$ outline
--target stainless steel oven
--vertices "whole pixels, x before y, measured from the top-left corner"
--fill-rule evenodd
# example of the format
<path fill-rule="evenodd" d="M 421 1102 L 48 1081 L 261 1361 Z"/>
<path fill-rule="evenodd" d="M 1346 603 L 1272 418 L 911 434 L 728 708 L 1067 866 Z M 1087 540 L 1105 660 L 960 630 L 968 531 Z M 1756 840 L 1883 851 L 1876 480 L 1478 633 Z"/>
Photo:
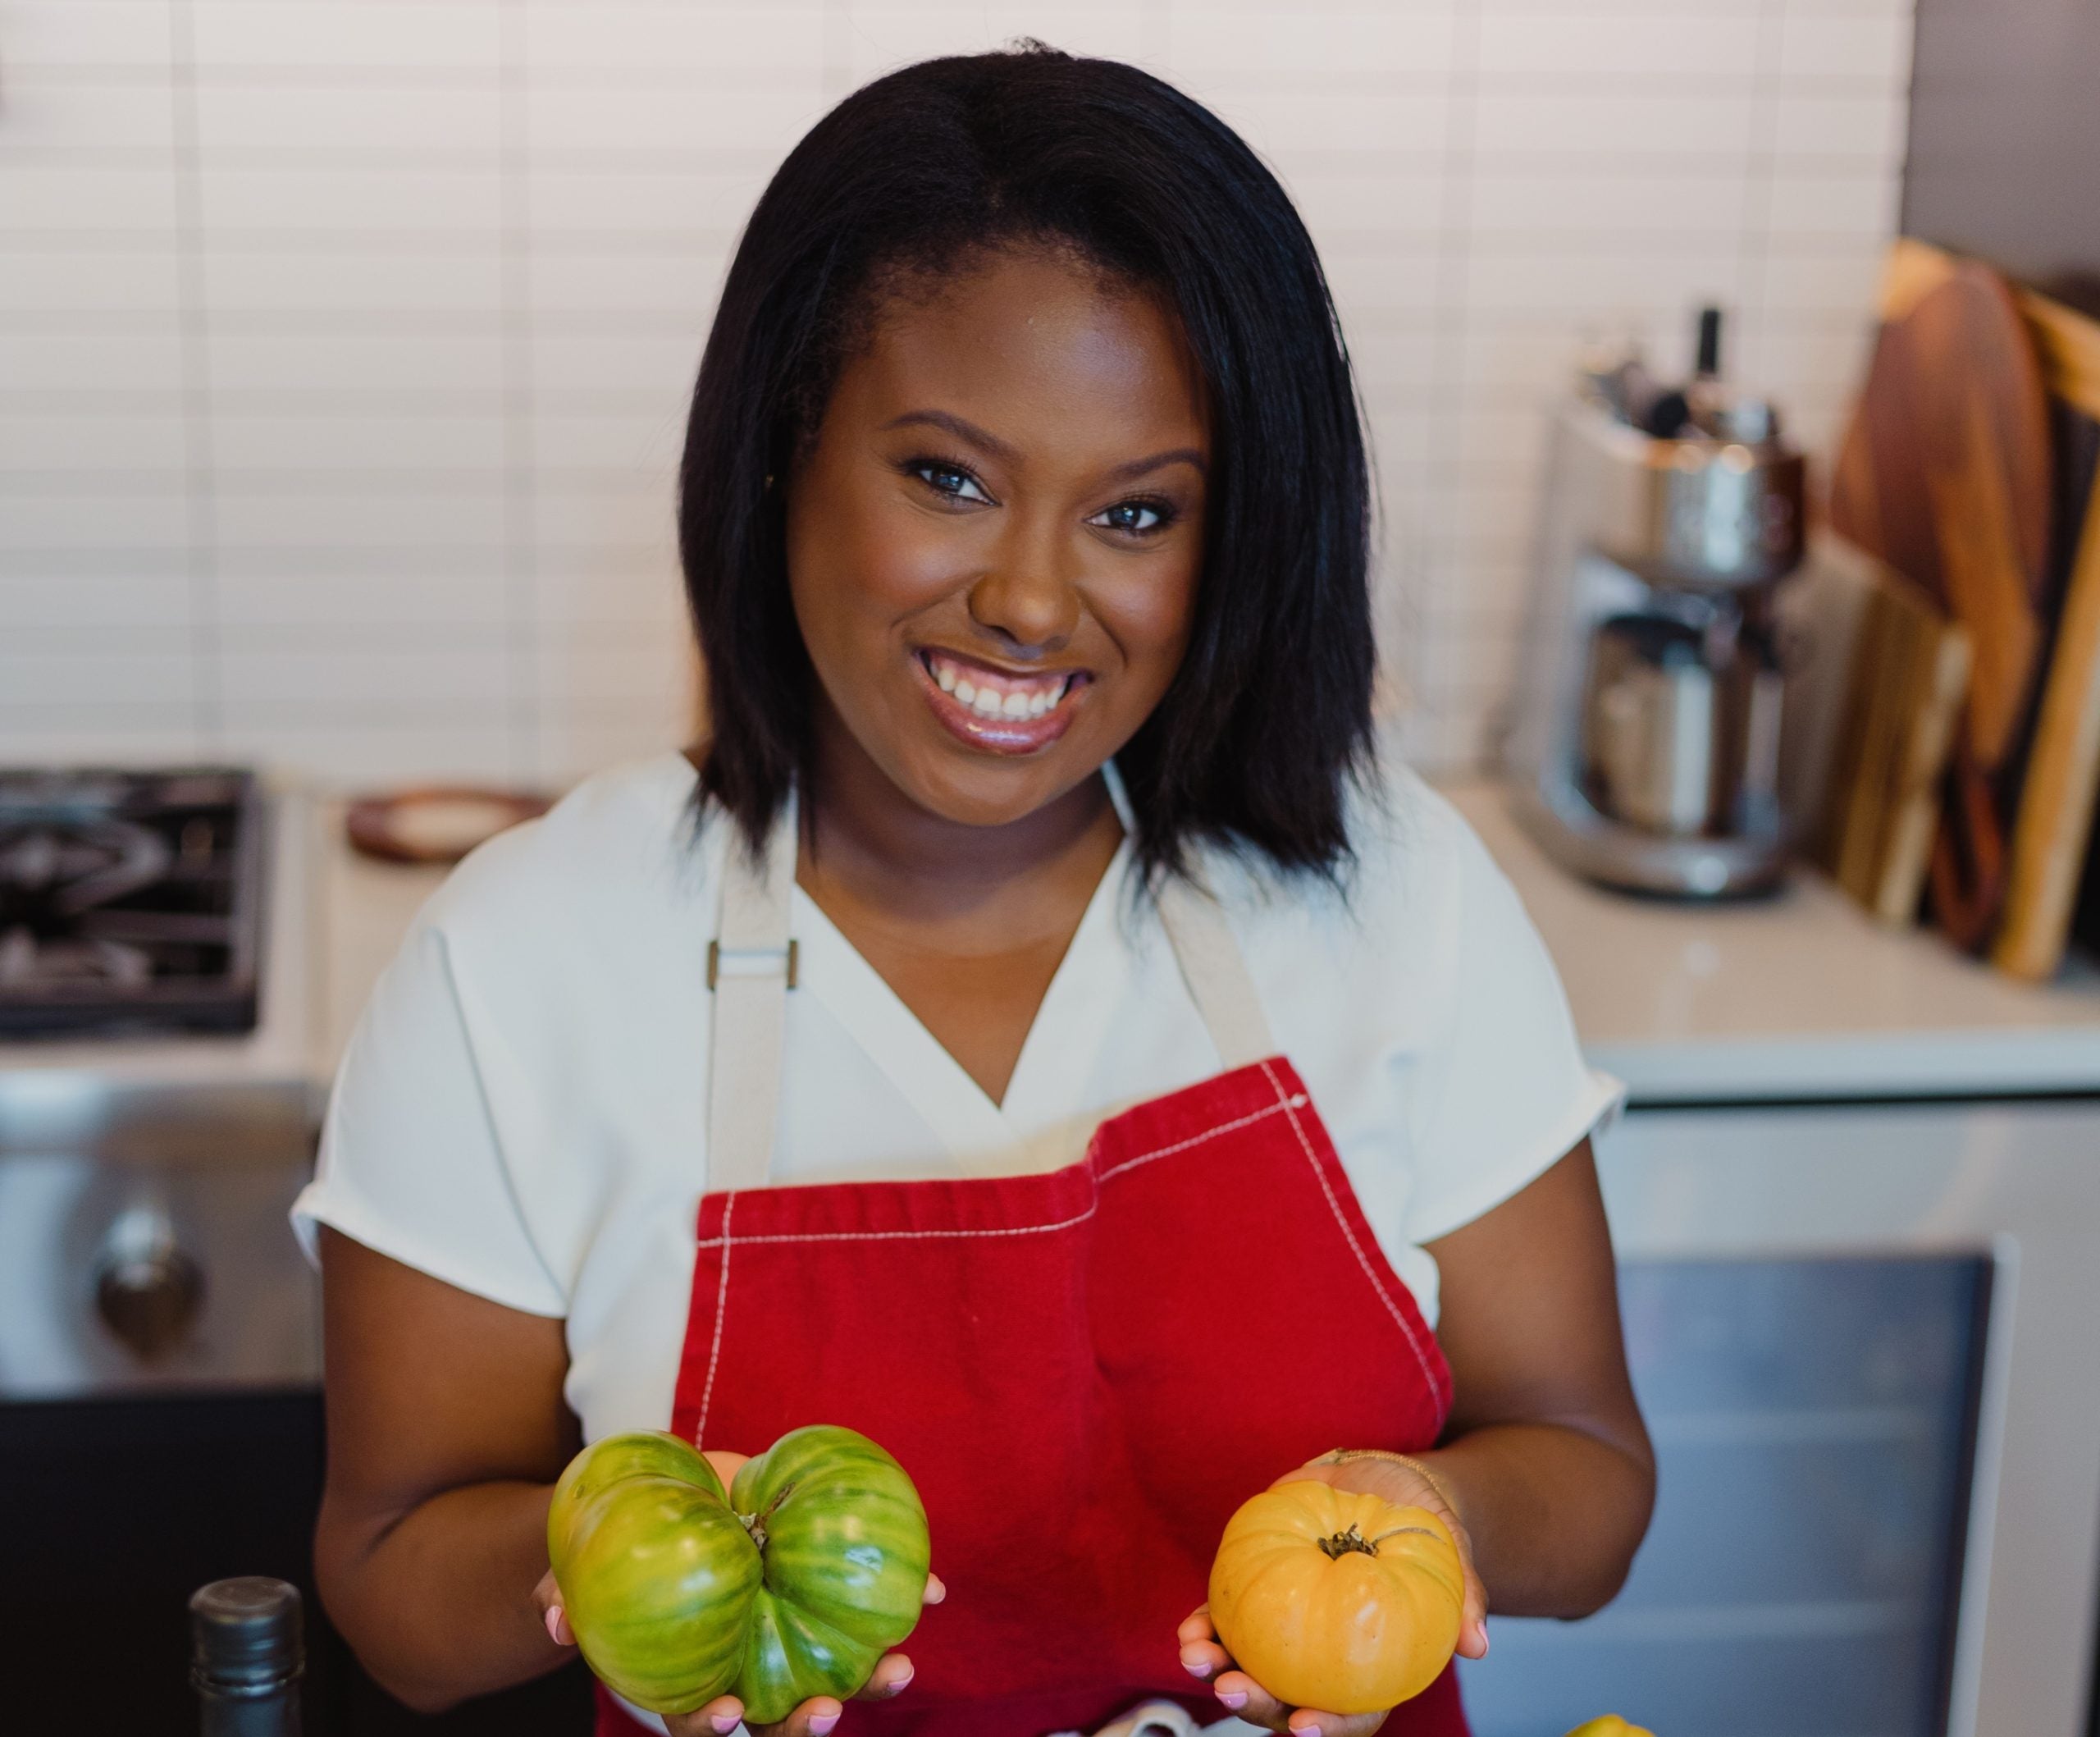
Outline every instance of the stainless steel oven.
<path fill-rule="evenodd" d="M 306 1727 L 313 1737 L 371 1737 L 412 1730 L 527 1736 L 588 1731 L 588 1684 L 573 1672 L 430 1721 L 413 1717 L 358 1671 L 313 1594 L 310 1543 L 324 1462 L 318 1287 L 290 1232 L 286 1213 L 311 1170 L 322 1063 L 314 1037 L 304 811 L 288 793 L 269 802 L 244 775 L 213 769 L 188 774 L 0 775 L 0 1728 L 18 1730 L 177 1732 L 196 1728 L 187 1672 L 187 1595 L 204 1581 L 240 1574 L 272 1574 L 301 1586 L 308 1611 Z"/>

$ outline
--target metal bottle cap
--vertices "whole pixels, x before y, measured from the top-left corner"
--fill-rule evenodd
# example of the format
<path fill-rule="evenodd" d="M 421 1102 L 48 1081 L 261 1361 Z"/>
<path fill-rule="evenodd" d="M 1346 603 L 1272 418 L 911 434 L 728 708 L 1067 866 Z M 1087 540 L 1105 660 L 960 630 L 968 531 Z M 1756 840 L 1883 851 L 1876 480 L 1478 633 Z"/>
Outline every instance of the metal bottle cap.
<path fill-rule="evenodd" d="M 201 1588 L 189 1599 L 193 1638 L 193 1680 L 199 1685 L 235 1694 L 267 1692 L 298 1675 L 303 1668 L 302 1602 L 297 1588 L 283 1581 L 258 1575 L 217 1580 Z"/>

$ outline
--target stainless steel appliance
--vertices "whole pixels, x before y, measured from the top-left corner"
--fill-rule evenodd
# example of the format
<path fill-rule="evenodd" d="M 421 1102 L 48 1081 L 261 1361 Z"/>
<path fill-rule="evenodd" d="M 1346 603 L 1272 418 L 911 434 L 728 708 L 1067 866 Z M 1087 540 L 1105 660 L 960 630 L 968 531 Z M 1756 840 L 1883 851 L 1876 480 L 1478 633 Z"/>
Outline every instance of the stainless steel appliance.
<path fill-rule="evenodd" d="M 34 1496 L 9 1518 L 10 1574 L 0 1588 L 0 1653 L 37 1658 L 37 1671 L 8 1678 L 67 1698 L 85 1728 L 174 1729 L 194 1719 L 185 1678 L 185 1598 L 200 1581 L 253 1570 L 308 1582 L 308 1542 L 320 1469 L 318 1295 L 284 1216 L 309 1170 L 315 1122 L 305 975 L 307 905 L 297 805 L 271 802 L 250 773 L 211 766 L 156 772 L 40 770 L 0 772 L 0 1482 Z"/>
<path fill-rule="evenodd" d="M 1626 1588 L 1604 1613 L 1579 1625 L 1496 1620 L 1490 1664 L 1467 1672 L 1468 1710 L 1476 1737 L 1532 1737 L 1607 1708 L 1664 1733 L 1842 1732 L 1862 1737 L 1942 1737 L 1975 1725 L 1955 1721 L 1959 1624 L 1972 1560 L 1970 1514 L 1996 1266 L 1985 1252 L 1951 1250 L 1628 1259 L 1619 1282 L 1630 1366 L 1659 1460 L 1658 1509 Z"/>
<path fill-rule="evenodd" d="M 1533 1737 L 1610 1708 L 1657 1732 L 1722 1737 L 1783 1731 L 1853 1737 L 2084 1737 L 2095 1709 L 2091 1639 L 2100 1603 L 2100 1364 L 2091 1348 L 2100 1295 L 2100 1098 L 2073 1096 L 1745 1102 L 1739 1094 L 1710 1103 L 1688 1076 L 1678 1089 L 1655 1081 L 1597 1144 L 1599 1172 L 1617 1247 L 1629 1360 L 1659 1456 L 1656 1518 L 1621 1597 L 1579 1625 L 1492 1616 L 1493 1654 L 1464 1675 L 1476 1737 Z"/>
<path fill-rule="evenodd" d="M 1730 398 L 1717 382 L 1718 321 L 1710 317 L 1703 329 L 1701 373 L 1682 391 L 1663 391 L 1630 360 L 1586 372 L 1554 419 L 1522 680 L 1508 752 L 1522 822 L 1563 865 L 1603 884 L 1653 894 L 1709 897 L 1764 891 L 1781 876 L 1788 840 L 1777 794 L 1783 681 L 1774 615 L 1774 593 L 1804 555 L 1803 458 L 1781 437 L 1775 411 L 1759 400 Z"/>
<path fill-rule="evenodd" d="M 218 767 L 144 772 L 0 771 L 0 1403 L 139 1393 L 309 1387 L 318 1378 L 315 1286 L 283 1218 L 310 1167 L 316 1106 L 309 1036 L 304 844 L 297 804 L 268 805 L 253 774 Z"/>
<path fill-rule="evenodd" d="M 328 1058 L 318 1035 L 307 804 L 239 770 L 209 768 L 173 771 L 0 774 L 0 1488 L 8 1491 L 0 1599 L 0 1679 L 7 1682 L 6 1729 L 194 1730 L 186 1599 L 200 1583 L 240 1575 L 276 1575 L 303 1588 L 312 1615 L 306 1715 L 309 1737 L 503 1730 L 508 1737 L 587 1729 L 588 1687 L 570 1673 L 430 1722 L 413 1718 L 360 1673 L 314 1597 L 310 1547 L 323 1464 L 318 1287 L 289 1229 L 287 1209 L 309 1172 Z"/>

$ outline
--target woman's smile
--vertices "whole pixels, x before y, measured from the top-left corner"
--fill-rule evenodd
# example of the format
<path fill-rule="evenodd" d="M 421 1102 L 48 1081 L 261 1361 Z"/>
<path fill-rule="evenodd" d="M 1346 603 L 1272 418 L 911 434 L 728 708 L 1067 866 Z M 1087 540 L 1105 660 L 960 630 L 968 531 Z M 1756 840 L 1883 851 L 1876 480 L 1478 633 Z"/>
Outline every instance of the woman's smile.
<path fill-rule="evenodd" d="M 1091 677 L 1087 670 L 1077 668 L 1014 671 L 967 655 L 936 647 L 918 649 L 912 659 L 922 692 L 934 716 L 956 737 L 970 747 L 995 754 L 1020 755 L 1036 752 L 1059 738 L 1072 723 Z"/>

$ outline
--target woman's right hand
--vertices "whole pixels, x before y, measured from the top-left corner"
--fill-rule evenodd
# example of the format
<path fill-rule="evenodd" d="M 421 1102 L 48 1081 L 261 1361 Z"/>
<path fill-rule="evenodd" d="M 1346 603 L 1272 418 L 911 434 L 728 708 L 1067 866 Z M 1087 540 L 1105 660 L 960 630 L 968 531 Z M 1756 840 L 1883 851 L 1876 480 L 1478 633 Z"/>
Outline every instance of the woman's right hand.
<path fill-rule="evenodd" d="M 1206 1603 L 1184 1621 L 1178 1631 L 1184 1666 L 1193 1675 L 1212 1680 L 1221 1705 L 1240 1721 L 1294 1737 L 1371 1737 L 1386 1723 L 1389 1711 L 1346 1716 L 1291 1706 L 1277 1699 L 1238 1666 L 1220 1643 Z"/>
<path fill-rule="evenodd" d="M 783 1721 L 751 1728 L 755 1737 L 825 1737 L 836 1726 L 844 1710 L 837 1698 L 822 1695 L 801 1703 Z M 690 1714 L 664 1716 L 671 1737 L 720 1737 L 736 1730 L 743 1718 L 744 1707 L 737 1697 L 724 1694 Z M 902 1652 L 884 1653 L 855 1698 L 881 1702 L 901 1694 L 912 1680 L 915 1666 Z M 534 1598 L 555 1645 L 573 1649 L 577 1643 L 560 1602 L 560 1592 L 550 1570 L 535 1588 Z M 720 1450 L 708 1450 L 705 1453 L 726 1490 L 748 1456 Z M 938 1576 L 929 1573 L 922 1602 L 929 1607 L 945 1599 L 945 1587 Z"/>

